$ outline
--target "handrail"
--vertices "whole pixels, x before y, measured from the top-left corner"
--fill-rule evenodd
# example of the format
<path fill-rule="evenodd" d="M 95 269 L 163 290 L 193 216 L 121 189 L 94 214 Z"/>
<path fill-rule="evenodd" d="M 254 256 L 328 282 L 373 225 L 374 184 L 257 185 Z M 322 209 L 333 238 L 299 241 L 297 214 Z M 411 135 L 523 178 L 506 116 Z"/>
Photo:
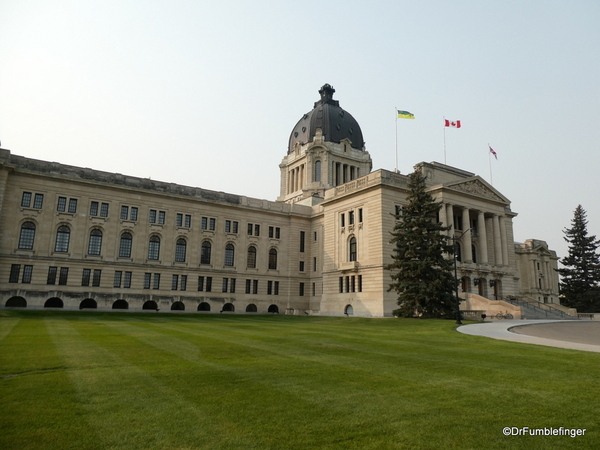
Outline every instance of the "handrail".
<path fill-rule="evenodd" d="M 518 297 L 507 297 L 507 301 L 513 304 L 522 305 L 527 305 L 540 310 L 548 312 L 555 312 L 559 313 L 561 317 L 575 317 L 568 314 L 562 310 L 540 302 L 536 300 L 529 297 L 521 297 L 520 301 Z"/>

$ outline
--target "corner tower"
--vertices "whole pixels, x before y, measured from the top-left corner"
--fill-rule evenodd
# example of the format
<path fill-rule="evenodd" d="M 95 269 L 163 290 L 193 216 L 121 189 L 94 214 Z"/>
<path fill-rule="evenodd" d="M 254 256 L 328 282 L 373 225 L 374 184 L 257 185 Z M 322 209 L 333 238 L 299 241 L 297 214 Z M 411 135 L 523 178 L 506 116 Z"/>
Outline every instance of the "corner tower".
<path fill-rule="evenodd" d="M 370 172 L 372 168 L 372 162 L 369 154 L 366 150 L 360 126 L 353 116 L 339 106 L 339 102 L 332 98 L 335 90 L 330 84 L 324 84 L 319 91 L 321 99 L 314 103 L 314 108 L 300 119 L 291 132 L 287 154 L 280 163 L 281 175 L 281 183 L 279 201 L 290 203 L 306 201 L 312 204 L 315 198 L 323 198 L 326 190 L 353 180 Z"/>

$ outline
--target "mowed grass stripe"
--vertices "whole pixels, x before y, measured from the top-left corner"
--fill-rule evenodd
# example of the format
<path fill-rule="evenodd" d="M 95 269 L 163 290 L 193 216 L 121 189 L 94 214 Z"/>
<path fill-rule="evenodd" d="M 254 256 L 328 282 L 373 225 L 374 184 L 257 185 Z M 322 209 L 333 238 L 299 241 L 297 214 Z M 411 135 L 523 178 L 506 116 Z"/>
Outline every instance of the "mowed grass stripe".
<path fill-rule="evenodd" d="M 70 448 L 152 448 L 280 449 L 523 448 L 595 448 L 600 435 L 594 428 L 600 409 L 597 402 L 589 401 L 600 394 L 597 382 L 600 355 L 482 339 L 455 333 L 452 322 L 351 319 L 341 318 L 157 314 L 45 313 L 16 314 L 24 322 L 34 323 L 45 317 L 56 322 L 52 328 L 59 355 L 77 355 L 61 362 L 66 380 L 63 389 L 72 399 L 64 405 L 72 411 L 59 417 L 78 416 L 76 422 L 90 424 L 100 432 L 89 431 L 99 445 L 86 447 L 85 436 L 75 435 L 71 441 L 59 435 Z M 503 437 L 503 426 L 561 426 L 589 428 L 585 438 L 553 437 Z"/>
<path fill-rule="evenodd" d="M 99 336 L 120 334 L 127 345 L 120 345 L 111 350 L 118 352 L 120 358 L 130 360 L 138 367 L 154 367 L 154 377 L 159 378 L 172 375 L 162 373 L 161 367 L 166 366 L 172 368 L 177 362 L 170 357 L 168 349 L 184 348 L 192 351 L 186 355 L 177 354 L 177 358 L 182 358 L 188 362 L 211 367 L 208 372 L 205 367 L 190 368 L 189 364 L 183 364 L 176 380 L 172 378 L 165 379 L 163 383 L 169 383 L 172 388 L 188 398 L 198 397 L 204 409 L 211 407 L 211 417 L 221 417 L 225 424 L 233 417 L 238 418 L 219 430 L 221 434 L 226 430 L 225 436 L 245 436 L 244 448 L 254 448 L 252 444 L 256 437 L 248 439 L 248 436 L 261 436 L 256 448 L 281 448 L 280 431 L 285 428 L 288 438 L 295 434 L 295 438 L 283 448 L 314 448 L 317 444 L 327 440 L 314 423 L 314 415 L 319 412 L 323 417 L 323 427 L 331 427 L 330 418 L 341 419 L 340 415 L 349 413 L 342 411 L 333 414 L 327 404 L 321 399 L 315 403 L 310 403 L 301 392 L 292 392 L 288 390 L 283 393 L 274 388 L 273 383 L 265 382 L 265 372 L 256 377 L 246 369 L 235 370 L 228 365 L 216 363 L 205 364 L 196 359 L 197 352 L 188 344 L 164 334 L 149 333 L 140 329 L 136 330 L 129 324 L 106 321 L 102 324 L 109 329 L 109 333 L 94 333 Z M 362 431 L 354 428 L 352 420 L 344 420 L 345 426 L 349 427 L 344 433 L 350 437 Z M 146 345 L 136 345 L 128 340 L 130 336 Z M 299 418 L 303 419 L 312 415 L 313 420 L 307 423 L 299 422 Z M 152 363 L 148 364 L 148 354 L 152 354 Z M 148 352 L 150 346 L 155 347 L 156 352 Z M 259 360 L 255 367 L 261 366 Z"/>
<path fill-rule="evenodd" d="M 40 326 L 40 320 L 14 319 L 9 333 L 5 335 L 0 344 L 0 446 L 3 450 L 16 449 L 63 449 L 72 448 L 72 442 L 77 442 L 80 449 L 94 449 L 94 429 L 81 420 L 82 412 L 78 407 L 76 394 L 69 380 L 65 364 L 55 348 L 44 326 Z"/>
<path fill-rule="evenodd" d="M 160 324 L 154 321 L 137 326 L 174 330 L 192 334 L 211 344 L 207 347 L 214 348 L 212 341 L 217 341 L 220 358 L 231 360 L 230 364 L 242 366 L 243 354 L 255 359 L 255 366 L 270 370 L 269 360 L 274 356 L 279 366 L 282 359 L 302 359 L 304 363 L 313 362 L 314 366 L 295 367 L 287 373 L 270 372 L 275 377 L 271 380 L 266 372 L 254 370 L 254 380 L 258 379 L 278 388 L 283 385 L 301 392 L 305 400 L 312 398 L 316 401 L 328 402 L 332 408 L 363 415 L 369 401 L 384 396 L 387 403 L 400 408 L 399 416 L 408 411 L 415 417 L 419 417 L 418 398 L 430 391 L 435 392 L 439 414 L 449 414 L 444 419 L 461 417 L 462 404 L 457 402 L 456 388 L 461 391 L 470 385 L 469 397 L 482 401 L 473 409 L 480 409 L 480 404 L 492 401 L 498 401 L 507 406 L 507 416 L 493 412 L 486 420 L 488 424 L 500 423 L 512 417 L 510 411 L 514 406 L 514 398 L 527 398 L 529 406 L 544 408 L 556 398 L 553 386 L 546 384 L 534 387 L 528 386 L 527 378 L 518 373 L 515 380 L 505 380 L 506 374 L 495 373 L 490 379 L 482 376 L 481 371 L 474 373 L 455 360 L 447 358 L 441 366 L 454 372 L 446 375 L 438 366 L 439 354 L 432 362 L 426 351 L 421 351 L 422 361 L 418 361 L 414 358 L 407 364 L 396 363 L 396 371 L 380 370 L 390 361 L 394 361 L 393 355 L 383 355 L 382 361 L 360 361 L 364 355 L 358 354 L 351 361 L 333 346 L 317 352 L 287 345 L 264 342 L 264 335 L 270 336 L 268 332 L 248 331 L 247 326 L 243 329 L 212 326 L 203 321 L 184 323 L 180 320 Z M 442 338 L 447 339 L 447 333 L 457 341 L 463 341 L 469 337 L 455 333 L 451 327 L 442 330 Z M 521 346 L 525 354 L 540 349 Z M 402 393 L 402 398 L 398 398 L 398 392 L 389 391 L 391 387 L 398 387 Z M 230 345 L 243 347 L 244 351 L 229 349 Z M 254 333 L 262 337 L 258 342 L 251 340 Z M 401 353 L 395 355 L 397 360 L 407 356 Z M 360 393 L 353 390 L 354 386 L 361 386 Z M 369 369 L 369 374 L 354 374 Z M 482 420 L 487 414 L 479 412 Z M 511 343 L 497 343 L 511 347 Z M 545 375 L 543 370 L 536 375 Z M 421 376 L 415 376 L 415 372 L 420 372 Z M 328 366 L 342 366 L 322 368 Z"/>
<path fill-rule="evenodd" d="M 89 335 L 80 322 L 46 319 L 51 337 L 65 362 L 69 367 L 68 374 L 77 393 L 79 403 L 85 411 L 86 421 L 96 429 L 97 449 L 120 449 L 185 448 L 191 445 L 195 448 L 214 448 L 216 436 L 223 424 L 215 422 L 214 418 L 202 412 L 202 408 L 193 402 L 181 397 L 166 383 L 162 382 L 122 357 L 121 349 L 126 348 L 148 360 L 154 356 L 139 350 L 120 335 L 101 334 L 96 325 Z M 104 341 L 102 346 L 89 337 L 98 335 Z"/>

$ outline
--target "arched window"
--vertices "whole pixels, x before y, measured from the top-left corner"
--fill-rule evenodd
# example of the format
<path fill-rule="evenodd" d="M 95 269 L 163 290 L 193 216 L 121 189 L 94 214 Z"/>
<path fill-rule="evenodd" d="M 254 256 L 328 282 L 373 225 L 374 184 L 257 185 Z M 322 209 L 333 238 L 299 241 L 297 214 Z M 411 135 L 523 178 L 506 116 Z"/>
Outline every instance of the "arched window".
<path fill-rule="evenodd" d="M 321 181 L 321 162 L 320 160 L 316 160 L 314 164 L 314 181 L 319 182 Z"/>
<path fill-rule="evenodd" d="M 64 253 L 68 252 L 69 243 L 70 237 L 70 230 L 68 226 L 64 225 L 58 228 L 56 238 L 55 248 L 55 252 L 64 252 Z"/>
<path fill-rule="evenodd" d="M 132 235 L 128 232 L 123 232 L 120 239 L 119 253 L 119 257 L 124 258 L 131 258 L 132 242 Z"/>
<path fill-rule="evenodd" d="M 148 254 L 148 259 L 151 260 L 157 260 L 159 259 L 160 249 L 160 238 L 155 235 L 150 237 L 149 243 Z"/>
<path fill-rule="evenodd" d="M 186 258 L 186 250 L 187 244 L 185 239 L 181 238 L 176 241 L 175 260 L 177 262 L 185 262 Z"/>
<path fill-rule="evenodd" d="M 34 241 L 35 233 L 36 228 L 34 222 L 24 222 L 21 227 L 18 249 L 32 250 Z"/>
<path fill-rule="evenodd" d="M 247 260 L 247 267 L 250 268 L 256 268 L 256 256 L 257 252 L 256 247 L 252 246 L 251 245 L 248 249 Z"/>
<path fill-rule="evenodd" d="M 225 252 L 224 265 L 227 266 L 233 267 L 234 265 L 234 248 L 233 244 L 227 244 L 225 248 Z"/>
<path fill-rule="evenodd" d="M 273 248 L 269 250 L 269 259 L 268 268 L 271 270 L 276 270 L 277 268 L 277 250 Z"/>
<path fill-rule="evenodd" d="M 98 229 L 93 229 L 90 233 L 88 252 L 89 255 L 100 255 L 101 251 L 102 239 L 102 231 Z"/>
<path fill-rule="evenodd" d="M 209 241 L 205 241 L 202 243 L 201 250 L 201 259 L 200 263 L 203 264 L 210 264 L 211 262 L 211 244 Z"/>
<path fill-rule="evenodd" d="M 349 261 L 357 261 L 357 241 L 355 237 L 352 237 L 349 242 Z"/>

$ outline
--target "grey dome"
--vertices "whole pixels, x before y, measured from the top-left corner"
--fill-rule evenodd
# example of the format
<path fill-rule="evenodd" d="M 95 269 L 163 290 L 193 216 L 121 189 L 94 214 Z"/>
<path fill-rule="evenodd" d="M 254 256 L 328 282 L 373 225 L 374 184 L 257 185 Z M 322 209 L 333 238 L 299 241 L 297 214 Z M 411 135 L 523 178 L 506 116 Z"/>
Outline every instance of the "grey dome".
<path fill-rule="evenodd" d="M 313 110 L 305 114 L 298 122 L 293 129 L 290 136 L 288 150 L 288 154 L 292 152 L 296 142 L 303 144 L 313 141 L 317 128 L 321 129 L 325 141 L 339 143 L 346 138 L 352 142 L 351 146 L 356 149 L 362 150 L 364 146 L 364 142 L 361 129 L 358 123 L 351 114 L 339 107 L 339 102 L 332 98 L 335 89 L 328 84 L 324 84 L 319 91 L 321 98 L 319 101 L 315 102 Z"/>

